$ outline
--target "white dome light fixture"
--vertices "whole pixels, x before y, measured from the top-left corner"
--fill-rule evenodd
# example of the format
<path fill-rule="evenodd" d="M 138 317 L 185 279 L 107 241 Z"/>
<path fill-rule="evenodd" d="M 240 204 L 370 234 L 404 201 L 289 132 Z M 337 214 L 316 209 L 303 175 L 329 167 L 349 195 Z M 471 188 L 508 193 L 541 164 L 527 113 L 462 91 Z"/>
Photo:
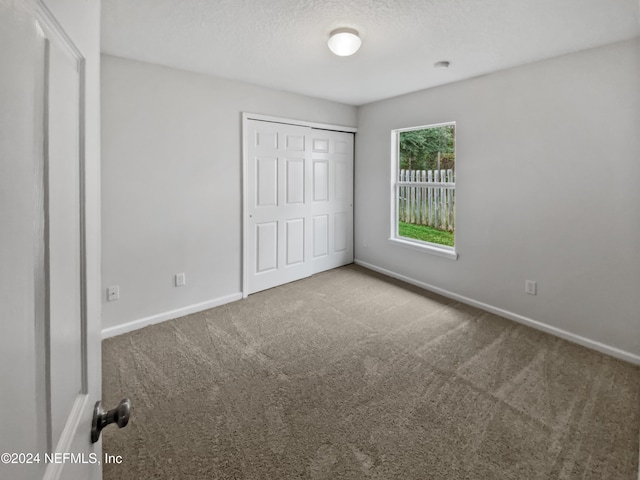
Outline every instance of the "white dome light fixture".
<path fill-rule="evenodd" d="M 328 47 L 333 53 L 339 56 L 350 56 L 357 52 L 361 45 L 361 40 L 357 31 L 351 28 L 339 28 L 330 32 L 330 37 L 328 41 Z"/>

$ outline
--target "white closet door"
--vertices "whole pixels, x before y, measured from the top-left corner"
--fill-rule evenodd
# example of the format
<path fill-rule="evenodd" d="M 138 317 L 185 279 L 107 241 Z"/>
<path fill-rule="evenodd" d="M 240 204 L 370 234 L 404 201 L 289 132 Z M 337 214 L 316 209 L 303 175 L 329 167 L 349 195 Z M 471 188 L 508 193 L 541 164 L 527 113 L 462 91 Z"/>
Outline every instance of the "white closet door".
<path fill-rule="evenodd" d="M 348 133 L 313 129 L 310 134 L 309 143 L 311 155 L 311 192 L 308 211 L 310 216 L 311 238 L 310 256 L 308 261 L 314 274 L 315 273 L 345 265 L 353 262 L 353 134 Z"/>
<path fill-rule="evenodd" d="M 308 237 L 309 233 L 307 209 L 308 190 L 306 178 L 310 162 L 310 155 L 306 146 L 309 128 L 259 121 L 250 121 L 248 140 L 248 214 L 247 231 L 249 294 L 312 275 L 312 271 L 307 262 Z"/>
<path fill-rule="evenodd" d="M 353 182 L 353 134 L 318 130 L 307 127 L 251 120 L 247 123 L 247 164 L 246 169 L 248 194 L 246 243 L 247 249 L 247 265 L 245 269 L 249 294 L 306 277 L 315 273 L 353 262 L 352 190 Z"/>

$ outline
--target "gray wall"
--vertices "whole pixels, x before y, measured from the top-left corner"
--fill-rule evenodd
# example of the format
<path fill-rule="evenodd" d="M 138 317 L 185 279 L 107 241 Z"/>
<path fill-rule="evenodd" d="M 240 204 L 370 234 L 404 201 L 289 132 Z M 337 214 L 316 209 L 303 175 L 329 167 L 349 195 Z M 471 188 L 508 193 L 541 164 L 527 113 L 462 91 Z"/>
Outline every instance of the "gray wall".
<path fill-rule="evenodd" d="M 640 356 L 640 40 L 629 41 L 565 56 L 450 85 L 370 104 L 359 109 L 356 141 L 355 212 L 356 259 L 450 292 Z M 459 259 L 455 261 L 393 245 L 388 241 L 390 226 L 390 130 L 448 121 L 457 121 L 457 220 L 456 241 Z M 524 294 L 525 279 L 538 280 L 538 296 Z"/>
<path fill-rule="evenodd" d="M 103 299 L 103 329 L 123 324 L 236 294 L 241 290 L 241 111 L 319 122 L 354 126 L 357 119 L 355 107 L 109 56 L 102 56 L 102 259 L 103 292 L 109 285 L 120 285 L 120 301 L 106 303 Z M 179 272 L 186 272 L 187 286 L 175 288 L 172 277 Z"/>

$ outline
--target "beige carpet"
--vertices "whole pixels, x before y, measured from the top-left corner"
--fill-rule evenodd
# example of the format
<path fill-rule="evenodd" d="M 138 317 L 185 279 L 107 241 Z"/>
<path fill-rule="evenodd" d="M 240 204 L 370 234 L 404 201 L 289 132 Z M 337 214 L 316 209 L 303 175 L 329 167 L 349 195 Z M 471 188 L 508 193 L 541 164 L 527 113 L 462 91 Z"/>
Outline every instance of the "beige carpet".
<path fill-rule="evenodd" d="M 114 406 L 122 397 L 131 396 L 133 407 L 131 424 L 120 431 L 112 426 L 104 430 L 104 452 L 123 456 L 123 464 L 104 466 L 105 480 L 148 479 L 523 479 L 637 479 L 640 414 L 640 368 L 501 318 L 397 282 L 352 265 L 254 295 L 248 299 L 106 340 L 103 346 L 104 398 L 106 406 Z"/>

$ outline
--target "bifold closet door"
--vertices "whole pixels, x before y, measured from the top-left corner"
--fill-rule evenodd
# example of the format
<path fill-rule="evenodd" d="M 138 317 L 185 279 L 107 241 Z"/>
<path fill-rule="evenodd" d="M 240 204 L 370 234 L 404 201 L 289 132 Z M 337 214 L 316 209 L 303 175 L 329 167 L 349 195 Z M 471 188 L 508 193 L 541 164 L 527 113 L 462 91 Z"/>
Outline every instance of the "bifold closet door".
<path fill-rule="evenodd" d="M 307 127 L 253 120 L 249 120 L 247 140 L 247 223 L 247 257 L 248 293 L 253 293 L 309 276 L 315 273 L 353 262 L 353 216 L 352 212 L 353 184 L 353 134 L 318 130 Z"/>

